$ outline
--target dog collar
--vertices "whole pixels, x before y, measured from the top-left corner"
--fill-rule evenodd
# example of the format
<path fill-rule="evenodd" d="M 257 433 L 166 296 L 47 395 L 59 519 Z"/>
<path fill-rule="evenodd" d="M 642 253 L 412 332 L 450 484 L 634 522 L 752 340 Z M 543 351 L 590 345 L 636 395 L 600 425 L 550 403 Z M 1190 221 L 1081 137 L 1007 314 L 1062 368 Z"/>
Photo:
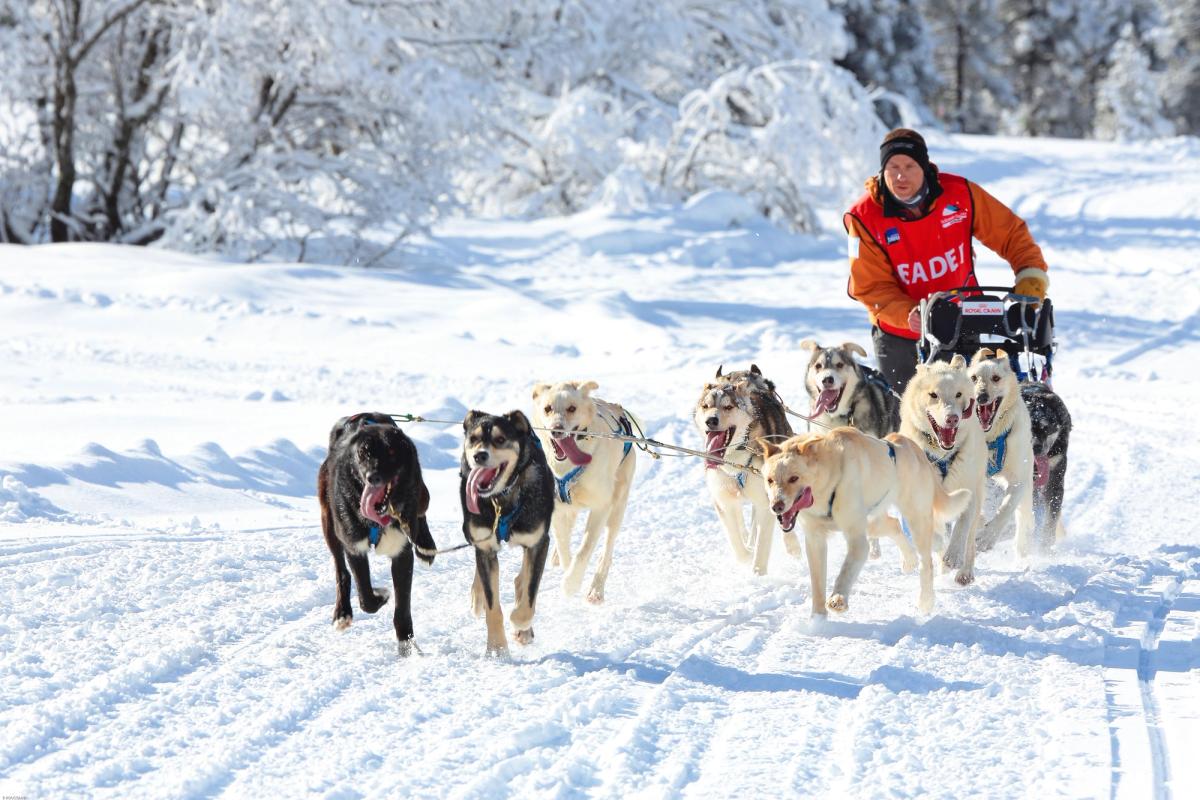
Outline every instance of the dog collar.
<path fill-rule="evenodd" d="M 993 477 L 1003 470 L 1006 457 L 1006 447 L 1007 439 L 1012 430 L 1011 427 L 993 441 L 988 443 L 989 455 L 987 470 L 989 477 Z"/>
<path fill-rule="evenodd" d="M 378 525 L 372 525 L 367 536 L 371 547 L 376 547 L 381 539 L 382 530 Z"/>

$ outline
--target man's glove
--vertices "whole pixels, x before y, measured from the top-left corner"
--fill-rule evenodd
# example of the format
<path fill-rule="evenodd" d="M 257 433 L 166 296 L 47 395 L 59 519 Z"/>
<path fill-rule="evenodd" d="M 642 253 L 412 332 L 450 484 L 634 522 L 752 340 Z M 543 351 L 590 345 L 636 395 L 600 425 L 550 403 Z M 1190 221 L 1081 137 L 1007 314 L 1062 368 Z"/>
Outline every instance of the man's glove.
<path fill-rule="evenodd" d="M 1049 282 L 1046 271 L 1035 267 L 1028 267 L 1016 272 L 1013 293 L 1037 298 L 1039 302 L 1045 298 Z"/>

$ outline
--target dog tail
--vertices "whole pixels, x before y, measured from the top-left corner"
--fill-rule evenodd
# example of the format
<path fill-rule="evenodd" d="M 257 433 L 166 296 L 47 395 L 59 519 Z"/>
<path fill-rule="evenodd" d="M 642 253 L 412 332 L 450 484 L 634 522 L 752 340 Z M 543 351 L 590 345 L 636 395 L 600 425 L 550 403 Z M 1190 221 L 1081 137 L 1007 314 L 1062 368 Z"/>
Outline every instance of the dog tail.
<path fill-rule="evenodd" d="M 972 496 L 972 490 L 965 488 L 959 489 L 952 492 L 947 492 L 939 481 L 937 481 L 933 500 L 933 507 L 935 519 L 941 524 L 952 522 L 960 516 L 970 503 Z"/>

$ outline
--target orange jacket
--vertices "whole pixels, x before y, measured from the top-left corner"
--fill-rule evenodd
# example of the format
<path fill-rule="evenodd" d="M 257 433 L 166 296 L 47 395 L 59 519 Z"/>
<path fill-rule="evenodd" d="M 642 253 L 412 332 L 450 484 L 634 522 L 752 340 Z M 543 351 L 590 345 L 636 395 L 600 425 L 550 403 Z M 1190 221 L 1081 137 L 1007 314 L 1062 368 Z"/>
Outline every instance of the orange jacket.
<path fill-rule="evenodd" d="M 847 293 L 866 307 L 872 324 L 877 324 L 881 320 L 898 329 L 907 330 L 907 318 L 915 304 L 900 282 L 886 253 L 852 214 L 846 213 L 842 219 L 849 237 L 850 270 Z M 1029 232 L 1026 223 L 1003 204 L 977 185 L 967 181 L 973 207 L 971 235 L 1009 262 L 1015 275 L 1028 267 L 1046 271 L 1047 266 L 1040 249 Z M 866 181 L 867 197 L 882 208 L 884 202 L 879 177 L 873 176 Z M 934 213 L 939 206 L 936 198 L 928 213 Z M 903 226 L 906 220 L 896 217 L 896 225 Z"/>

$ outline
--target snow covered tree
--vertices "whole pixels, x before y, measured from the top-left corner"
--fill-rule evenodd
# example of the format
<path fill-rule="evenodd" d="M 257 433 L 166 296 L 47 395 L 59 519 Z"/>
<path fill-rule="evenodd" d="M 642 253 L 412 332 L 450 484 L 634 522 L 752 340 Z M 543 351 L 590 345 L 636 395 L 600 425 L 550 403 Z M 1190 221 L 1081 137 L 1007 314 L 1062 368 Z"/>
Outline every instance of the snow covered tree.
<path fill-rule="evenodd" d="M 941 84 L 932 102 L 936 116 L 953 130 L 969 133 L 990 133 L 996 130 L 1001 109 L 1010 107 L 1015 99 L 1011 81 L 1003 67 L 1003 55 L 999 47 L 1004 31 L 996 12 L 997 0 L 925 0 L 923 8 L 933 39 L 934 58 Z"/>
<path fill-rule="evenodd" d="M 1151 73 L 1150 58 L 1135 37 L 1132 25 L 1128 25 L 1124 34 L 1110 55 L 1108 71 L 1098 87 L 1094 133 L 1098 138 L 1117 139 L 1142 139 L 1170 135 L 1174 128 L 1163 115 L 1163 103 L 1160 89 L 1161 73 Z"/>
<path fill-rule="evenodd" d="M 1165 24 L 1160 45 L 1160 53 L 1164 63 L 1164 98 L 1169 116 L 1175 121 L 1177 132 L 1200 136 L 1200 0 L 1159 0 L 1159 9 Z"/>
<path fill-rule="evenodd" d="M 837 63 L 848 69 L 867 87 L 878 87 L 903 95 L 920 109 L 932 105 L 942 83 L 935 69 L 929 33 L 919 0 L 830 0 L 830 7 L 843 17 L 851 43 L 846 53 Z M 890 126 L 900 125 L 900 120 L 892 111 L 881 105 L 884 121 Z"/>

